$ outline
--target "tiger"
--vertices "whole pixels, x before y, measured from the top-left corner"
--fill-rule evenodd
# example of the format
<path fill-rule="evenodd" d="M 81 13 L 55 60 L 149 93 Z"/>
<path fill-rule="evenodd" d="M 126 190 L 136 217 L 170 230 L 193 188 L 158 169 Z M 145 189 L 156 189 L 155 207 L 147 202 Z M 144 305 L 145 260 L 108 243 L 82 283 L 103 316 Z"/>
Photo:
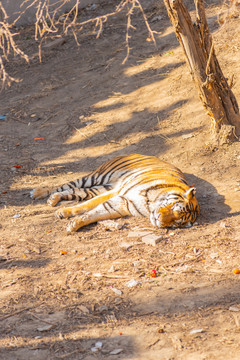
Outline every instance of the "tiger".
<path fill-rule="evenodd" d="M 74 217 L 67 225 L 67 233 L 78 231 L 82 227 L 102 220 L 113 219 L 128 216 L 135 216 L 148 217 L 152 225 L 161 228 L 189 227 L 194 224 L 199 214 L 199 205 L 195 195 L 197 189 L 193 186 L 189 186 L 183 173 L 176 167 L 156 157 L 138 154 L 132 154 L 128 155 L 120 155 L 102 164 L 94 171 L 83 177 L 55 188 L 40 187 L 32 190 L 30 194 L 32 199 L 41 199 L 50 195 L 47 202 L 50 206 L 56 206 L 61 200 L 76 200 L 81 203 L 74 206 L 61 208 L 56 211 L 56 216 L 61 219 Z"/>

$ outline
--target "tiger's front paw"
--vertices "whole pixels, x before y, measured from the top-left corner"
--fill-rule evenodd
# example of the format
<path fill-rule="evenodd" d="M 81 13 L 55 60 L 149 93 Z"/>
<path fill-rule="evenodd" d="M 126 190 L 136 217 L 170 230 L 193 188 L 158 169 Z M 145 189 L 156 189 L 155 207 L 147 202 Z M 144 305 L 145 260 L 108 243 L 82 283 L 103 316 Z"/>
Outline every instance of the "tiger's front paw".
<path fill-rule="evenodd" d="M 58 209 L 55 213 L 56 217 L 60 218 L 60 219 L 72 217 L 73 216 L 71 208 L 60 208 L 62 209 Z"/>
<path fill-rule="evenodd" d="M 75 232 L 85 225 L 86 225 L 86 222 L 84 221 L 84 217 L 80 216 L 79 217 L 75 217 L 74 219 L 69 222 L 66 229 L 68 234 L 73 233 L 71 232 Z"/>
<path fill-rule="evenodd" d="M 69 234 L 73 232 L 76 232 L 78 229 L 78 227 L 76 223 L 76 219 L 74 219 L 70 221 L 67 226 L 66 231 L 67 229 L 67 234 Z"/>

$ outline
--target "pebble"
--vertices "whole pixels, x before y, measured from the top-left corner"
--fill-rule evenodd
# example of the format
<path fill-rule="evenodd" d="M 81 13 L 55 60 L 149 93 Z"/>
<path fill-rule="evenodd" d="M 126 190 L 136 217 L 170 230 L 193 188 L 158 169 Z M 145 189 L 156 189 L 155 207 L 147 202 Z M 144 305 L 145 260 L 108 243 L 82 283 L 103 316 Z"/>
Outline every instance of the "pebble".
<path fill-rule="evenodd" d="M 48 331 L 53 328 L 53 325 L 48 325 L 41 327 L 38 328 L 36 329 L 40 332 Z"/>
<path fill-rule="evenodd" d="M 108 311 L 108 307 L 105 305 L 103 305 L 99 307 L 98 310 L 100 313 L 105 312 L 103 311 Z"/>
<path fill-rule="evenodd" d="M 134 239 L 136 240 L 138 238 L 142 238 L 144 236 L 151 234 L 151 232 L 149 231 L 130 231 L 128 234 L 128 239 Z"/>
<path fill-rule="evenodd" d="M 134 244 L 135 243 L 121 242 L 119 245 L 120 247 L 126 250 L 130 249 Z"/>
<path fill-rule="evenodd" d="M 109 268 L 108 272 L 111 273 L 115 272 L 116 271 L 114 265 L 113 265 Z"/>
<path fill-rule="evenodd" d="M 161 235 L 150 234 L 142 237 L 142 241 L 146 244 L 150 245 L 155 246 L 163 239 L 163 236 Z"/>
<path fill-rule="evenodd" d="M 229 309 L 231 311 L 236 312 L 240 311 L 240 309 L 236 306 L 230 306 Z"/>
<path fill-rule="evenodd" d="M 121 348 L 117 349 L 115 349 L 109 353 L 111 354 L 109 355 L 117 355 L 123 351 L 123 349 L 119 349 Z"/>
<path fill-rule="evenodd" d="M 80 311 L 86 314 L 89 314 L 89 311 L 87 307 L 83 305 L 80 305 L 79 308 Z"/>
<path fill-rule="evenodd" d="M 110 287 L 110 289 L 118 295 L 122 295 L 122 291 L 117 289 L 113 287 Z"/>
<path fill-rule="evenodd" d="M 194 329 L 189 332 L 191 334 L 195 334 L 204 332 L 204 330 L 202 329 Z"/>

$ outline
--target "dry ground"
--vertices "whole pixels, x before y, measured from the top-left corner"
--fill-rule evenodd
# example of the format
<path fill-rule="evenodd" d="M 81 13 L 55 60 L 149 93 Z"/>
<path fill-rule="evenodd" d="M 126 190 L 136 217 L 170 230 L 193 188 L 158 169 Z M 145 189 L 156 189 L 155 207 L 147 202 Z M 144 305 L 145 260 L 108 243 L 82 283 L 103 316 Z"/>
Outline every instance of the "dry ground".
<path fill-rule="evenodd" d="M 240 359 L 240 277 L 232 272 L 240 265 L 240 142 L 220 147 L 211 145 L 209 120 L 203 111 L 168 18 L 162 7 L 150 0 L 146 10 L 152 28 L 161 32 L 157 37 L 157 49 L 145 39 L 149 36 L 139 15 L 132 20 L 137 29 L 132 32 L 130 58 L 122 65 L 125 54 L 125 24 L 123 15 L 107 23 L 99 39 L 86 33 L 80 37 L 81 46 L 77 47 L 72 37 L 66 37 L 63 45 L 45 49 L 41 65 L 35 55 L 37 49 L 30 29 L 22 29 L 19 44 L 34 56 L 29 66 L 15 58 L 8 66 L 8 71 L 23 80 L 1 93 L 1 115 L 6 114 L 6 120 L 0 120 L 1 192 L 0 264 L 1 272 L 0 358 L 5 360 L 40 359 L 124 359 L 145 360 Z M 148 220 L 129 218 L 118 220 L 119 230 L 106 230 L 100 223 L 89 226 L 74 234 L 67 236 L 65 230 L 67 220 L 55 220 L 54 209 L 47 206 L 45 201 L 32 201 L 29 196 L 30 189 L 43 184 L 58 185 L 87 173 L 115 155 L 135 152 L 157 156 L 178 166 L 185 172 L 191 184 L 195 184 L 201 209 L 198 225 L 188 229 L 169 230 L 159 229 L 155 233 L 163 235 L 163 240 L 154 247 L 135 240 L 130 248 L 123 247 L 122 242 L 131 242 L 128 237 L 130 231 L 153 230 Z M 219 60 L 226 77 L 235 76 L 234 93 L 240 103 L 240 18 L 231 18 L 227 26 L 219 32 L 216 15 L 221 9 L 213 2 L 207 12 Z M 133 279 L 139 282 L 132 289 L 125 284 Z M 91 351 L 97 341 L 103 344 L 97 352 Z M 151 269 L 158 269 L 159 277 L 150 277 Z M 94 12 L 85 10 L 84 17 L 94 16 Z M 102 5 L 95 10 L 102 13 L 108 9 Z M 118 349 L 119 354 L 110 353 Z M 122 292 L 115 293 L 114 288 Z"/>

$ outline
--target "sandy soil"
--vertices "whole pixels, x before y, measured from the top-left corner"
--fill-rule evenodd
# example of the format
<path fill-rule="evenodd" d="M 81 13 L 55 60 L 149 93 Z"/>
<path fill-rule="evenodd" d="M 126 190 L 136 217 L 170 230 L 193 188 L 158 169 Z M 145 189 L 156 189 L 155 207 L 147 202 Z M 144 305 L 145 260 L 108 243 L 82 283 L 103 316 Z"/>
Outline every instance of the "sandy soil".
<path fill-rule="evenodd" d="M 23 80 L 1 93 L 1 115 L 6 115 L 6 120 L 0 120 L 1 194 L 0 263 L 1 273 L 0 358 L 5 360 L 40 359 L 118 359 L 151 360 L 240 359 L 240 277 L 232 271 L 240 266 L 240 143 L 212 147 L 210 123 L 199 100 L 165 10 L 154 1 L 149 1 L 146 12 L 152 28 L 161 32 L 157 37 L 157 48 L 147 41 L 148 35 L 140 16 L 134 16 L 131 43 L 132 48 L 128 61 L 122 64 L 125 54 L 125 17 L 122 15 L 107 23 L 98 41 L 90 32 L 80 36 L 81 47 L 77 47 L 71 36 L 65 38 L 64 44 L 44 49 L 41 65 L 36 55 L 37 48 L 30 28 L 21 30 L 20 45 L 33 56 L 29 66 L 16 58 L 7 66 L 11 74 Z M 57 220 L 54 216 L 54 209 L 47 206 L 45 201 L 32 201 L 29 196 L 30 189 L 43 185 L 58 185 L 87 173 L 114 156 L 127 153 L 138 153 L 155 155 L 178 166 L 186 175 L 190 184 L 195 184 L 202 213 L 197 225 L 189 229 L 154 230 L 148 220 L 128 218 L 117 220 L 118 229 L 107 229 L 100 223 L 91 225 L 74 234 L 66 235 L 67 220 Z M 220 9 L 215 1 L 207 10 L 209 22 L 214 38 L 217 55 L 226 78 L 234 75 L 234 93 L 240 102 L 240 29 L 239 18 L 230 18 L 227 26 L 218 32 L 217 15 Z M 163 239 L 155 246 L 147 245 L 138 239 L 130 240 L 129 232 L 145 230 L 161 235 Z M 83 12 L 86 17 L 107 11 L 107 6 L 98 6 L 96 10 Z M 149 275 L 156 268 L 159 276 L 154 278 Z M 131 279 L 138 283 L 132 287 L 126 286 Z"/>

